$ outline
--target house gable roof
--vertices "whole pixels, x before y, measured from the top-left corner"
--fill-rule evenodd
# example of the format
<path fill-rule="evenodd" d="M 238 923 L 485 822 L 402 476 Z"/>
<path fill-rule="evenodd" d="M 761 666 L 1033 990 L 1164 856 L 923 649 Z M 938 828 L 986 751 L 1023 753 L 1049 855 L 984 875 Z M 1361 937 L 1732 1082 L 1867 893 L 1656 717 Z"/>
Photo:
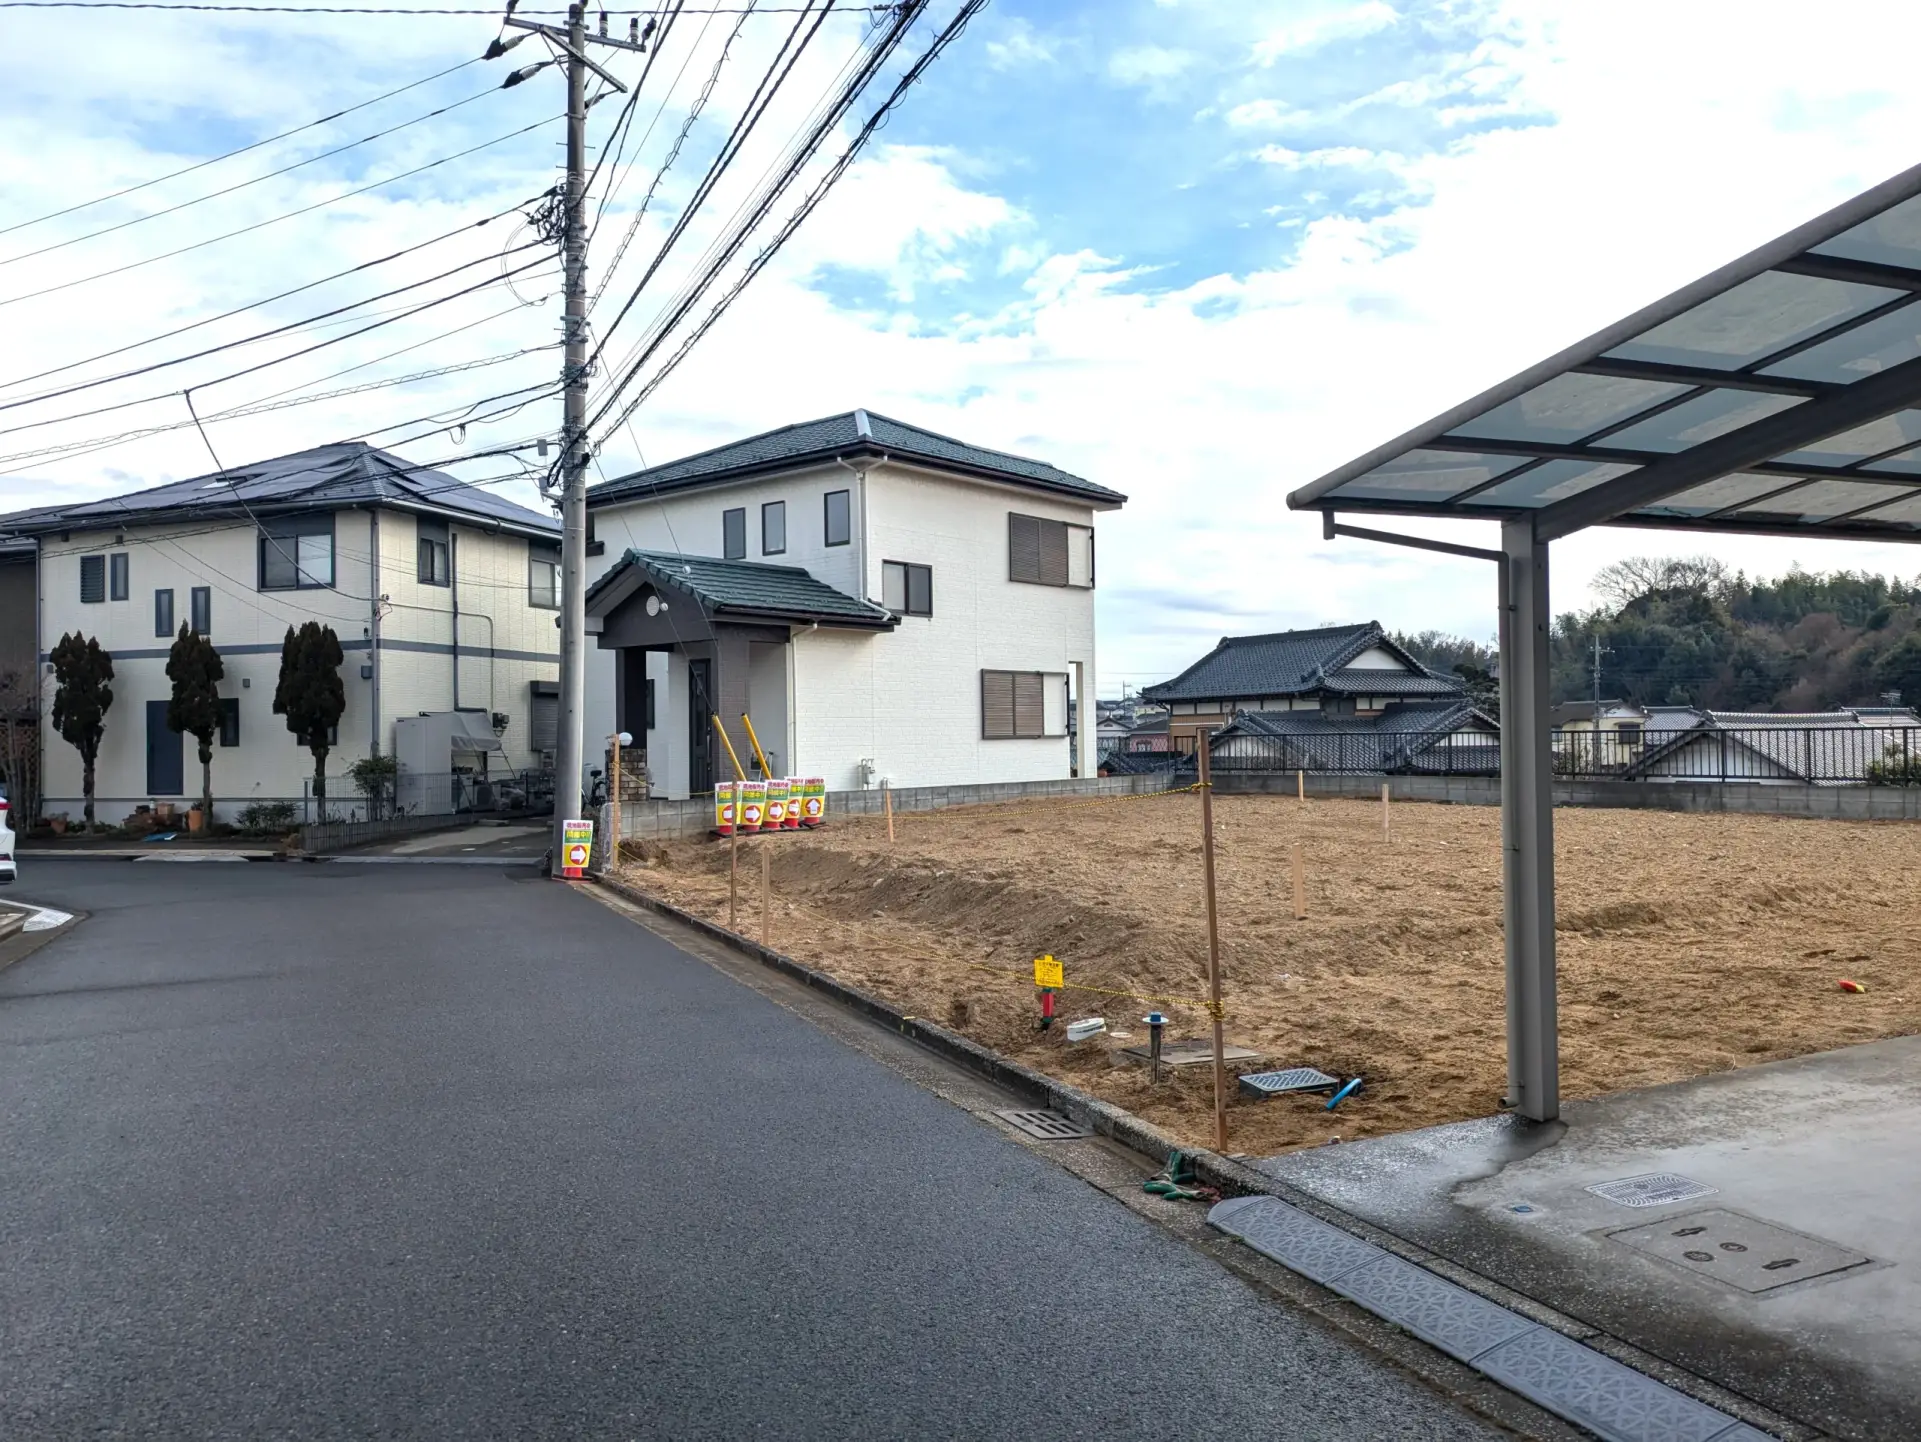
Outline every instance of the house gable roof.
<path fill-rule="evenodd" d="M 994 481 L 1089 502 L 1098 508 L 1119 507 L 1127 497 L 1043 462 L 974 445 L 863 409 L 791 425 L 603 482 L 588 491 L 589 505 L 596 506 L 636 496 L 649 497 L 780 472 L 837 459 L 865 457 L 911 461 L 974 478 Z"/>
<path fill-rule="evenodd" d="M 243 519 L 375 504 L 391 509 L 450 518 L 484 529 L 497 529 L 558 542 L 559 522 L 452 476 L 360 442 L 330 444 L 117 497 L 38 509 L 0 518 L 0 530 L 22 535 L 211 519 Z"/>
<path fill-rule="evenodd" d="M 1482 766 L 1497 765 L 1499 723 L 1464 700 L 1397 704 L 1377 715 L 1335 715 L 1317 711 L 1245 712 L 1215 735 L 1213 752 L 1236 737 L 1254 737 L 1281 744 L 1279 755 L 1263 755 L 1262 762 L 1286 769 L 1302 768 L 1337 771 L 1408 771 L 1461 769 L 1463 760 Z M 1441 744 L 1462 730 L 1483 733 L 1464 742 Z M 1229 747 L 1227 764 L 1231 764 L 1233 748 Z"/>
<path fill-rule="evenodd" d="M 604 615 L 624 602 L 641 579 L 691 594 L 709 614 L 730 619 L 769 619 L 783 622 L 880 630 L 896 627 L 899 619 L 884 607 L 841 591 L 816 578 L 803 568 L 739 560 L 727 560 L 629 549 L 585 594 L 588 614 Z"/>
<path fill-rule="evenodd" d="M 1458 697 L 1463 691 L 1458 682 L 1432 672 L 1388 638 L 1378 622 L 1239 637 L 1223 637 L 1215 649 L 1169 681 L 1143 688 L 1142 695 L 1158 702 L 1311 695 L 1325 692 L 1403 697 Z M 1405 669 L 1345 668 L 1365 652 L 1378 647 L 1396 658 Z"/>

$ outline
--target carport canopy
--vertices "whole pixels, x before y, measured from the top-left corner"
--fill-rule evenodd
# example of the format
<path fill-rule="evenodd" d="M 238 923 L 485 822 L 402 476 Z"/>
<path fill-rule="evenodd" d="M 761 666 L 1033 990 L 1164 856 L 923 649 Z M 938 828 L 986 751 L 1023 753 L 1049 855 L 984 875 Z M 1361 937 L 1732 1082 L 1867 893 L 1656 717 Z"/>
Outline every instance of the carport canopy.
<path fill-rule="evenodd" d="M 1548 543 L 1591 525 L 1921 541 L 1921 166 L 1916 166 L 1290 494 L 1290 508 L 1324 512 L 1324 530 L 1485 557 L 1500 563 L 1503 839 L 1510 1105 L 1527 1118 L 1551 1121 L 1559 1112 L 1553 909 L 1552 760 L 1547 706 Z M 1488 551 L 1337 525 L 1340 511 L 1499 521 L 1502 547 Z"/>

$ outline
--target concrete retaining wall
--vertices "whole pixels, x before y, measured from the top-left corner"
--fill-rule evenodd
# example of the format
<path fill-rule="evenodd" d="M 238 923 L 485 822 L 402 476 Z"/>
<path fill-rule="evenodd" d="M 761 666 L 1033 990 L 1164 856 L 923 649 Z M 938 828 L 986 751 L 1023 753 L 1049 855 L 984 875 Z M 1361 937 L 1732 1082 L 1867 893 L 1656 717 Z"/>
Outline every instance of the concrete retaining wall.
<path fill-rule="evenodd" d="M 337 822 L 309 824 L 299 828 L 299 847 L 303 853 L 311 855 L 332 854 L 390 838 L 473 824 L 471 818 L 445 815 L 428 816 L 406 815 L 371 821 Z"/>
<path fill-rule="evenodd" d="M 901 813 L 1045 798 L 1084 798 L 1152 793 L 1166 789 L 1170 778 L 1164 774 L 1008 783 L 902 788 L 893 791 L 893 810 Z M 622 805 L 622 835 L 625 840 L 670 840 L 697 837 L 712 832 L 714 821 L 713 802 L 709 796 L 683 801 L 649 801 Z M 837 816 L 882 814 L 884 793 L 877 789 L 827 792 L 826 814 L 829 825 Z"/>
<path fill-rule="evenodd" d="M 1857 820 L 1921 820 L 1921 788 L 1701 782 L 1574 781 L 1554 784 L 1554 805 L 1701 812 L 1735 812 Z M 1309 795 L 1378 798 L 1382 781 L 1388 779 L 1394 799 L 1499 806 L 1499 777 L 1381 775 L 1308 773 L 1305 786 Z M 1257 775 L 1226 773 L 1215 778 L 1219 794 L 1296 794 L 1295 773 Z"/>

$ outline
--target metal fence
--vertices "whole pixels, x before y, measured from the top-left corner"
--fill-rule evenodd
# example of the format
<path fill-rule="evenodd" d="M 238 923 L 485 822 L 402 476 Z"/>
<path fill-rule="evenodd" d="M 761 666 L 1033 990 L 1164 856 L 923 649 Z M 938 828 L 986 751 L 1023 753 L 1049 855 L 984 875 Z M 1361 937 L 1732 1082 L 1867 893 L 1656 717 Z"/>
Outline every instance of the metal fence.
<path fill-rule="evenodd" d="M 1555 730 L 1550 747 L 1557 777 L 1578 780 L 1694 781 L 1834 785 L 1921 785 L 1921 726 L 1704 726 L 1669 732 Z M 1488 736 L 1370 731 L 1331 732 L 1294 736 L 1230 734 L 1218 738 L 1210 755 L 1217 773 L 1307 772 L 1487 776 L 1500 774 L 1499 740 Z"/>
<path fill-rule="evenodd" d="M 304 784 L 299 823 L 304 825 L 325 821 L 371 821 L 403 816 L 518 815 L 551 815 L 554 803 L 554 783 L 552 770 L 533 769 L 480 775 L 465 772 L 421 773 L 406 771 L 373 782 L 364 788 L 348 775 L 326 778 L 324 807 L 314 795 L 311 777 Z"/>

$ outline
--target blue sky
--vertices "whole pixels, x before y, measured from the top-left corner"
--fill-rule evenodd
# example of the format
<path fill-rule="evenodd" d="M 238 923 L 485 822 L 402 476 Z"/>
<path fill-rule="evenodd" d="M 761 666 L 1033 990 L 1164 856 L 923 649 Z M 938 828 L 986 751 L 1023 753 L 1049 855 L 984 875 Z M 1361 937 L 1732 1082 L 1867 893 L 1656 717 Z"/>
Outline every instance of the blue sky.
<path fill-rule="evenodd" d="M 1752 5 L 1619 0 L 994 0 L 790 245 L 604 452 L 610 470 L 858 405 L 1049 460 L 1130 494 L 1129 507 L 1102 521 L 1101 689 L 1167 675 L 1222 634 L 1375 617 L 1392 626 L 1492 633 L 1490 585 L 1475 564 L 1326 541 L 1283 501 L 1293 487 L 1916 160 L 1915 6 L 1844 0 L 1815 23 L 1763 24 Z M 239 159 L 0 239 L 1 404 L 53 383 L 6 384 L 440 234 L 534 194 L 554 178 L 557 125 L 241 238 L 31 300 L 12 298 L 317 202 L 552 116 L 560 102 L 552 72 L 330 159 L 108 236 L 77 239 L 476 94 L 535 52 L 526 47 Z M 496 28 L 486 19 L 14 11 L 0 105 L 0 228 L 321 116 L 477 55 Z M 553 282 L 535 275 L 236 381 L 222 375 L 294 347 L 279 341 L 1 415 L 0 507 L 158 484 L 211 466 L 173 386 L 217 412 L 457 363 L 477 369 L 299 407 L 216 419 L 209 432 L 229 463 L 386 427 L 413 460 L 439 462 L 554 428 L 549 401 L 468 429 L 394 426 L 552 375 Z M 624 295 L 791 19 L 748 20 L 707 107 L 608 289 Z M 686 17 L 637 114 L 669 102 L 611 203 L 594 260 L 603 271 L 732 21 Z M 518 221 L 509 220 L 192 335 L 223 342 L 472 260 L 483 280 Z M 730 211 L 859 40 L 861 20 L 830 24 L 713 211 Z M 1907 549 L 1730 539 L 1716 549 L 1752 571 L 1847 564 L 1913 574 Z M 1618 555 L 1699 548 L 1658 534 L 1595 531 L 1555 548 L 1559 601 L 1585 605 L 1585 577 Z M 699 222 L 609 352 L 622 352 L 712 233 Z M 23 422 L 125 399 L 140 405 L 21 432 Z M 143 428 L 153 432 L 92 453 L 52 447 Z M 499 461 L 458 466 L 531 500 Z M 613 99 L 592 112 L 597 142 L 618 113 Z"/>

